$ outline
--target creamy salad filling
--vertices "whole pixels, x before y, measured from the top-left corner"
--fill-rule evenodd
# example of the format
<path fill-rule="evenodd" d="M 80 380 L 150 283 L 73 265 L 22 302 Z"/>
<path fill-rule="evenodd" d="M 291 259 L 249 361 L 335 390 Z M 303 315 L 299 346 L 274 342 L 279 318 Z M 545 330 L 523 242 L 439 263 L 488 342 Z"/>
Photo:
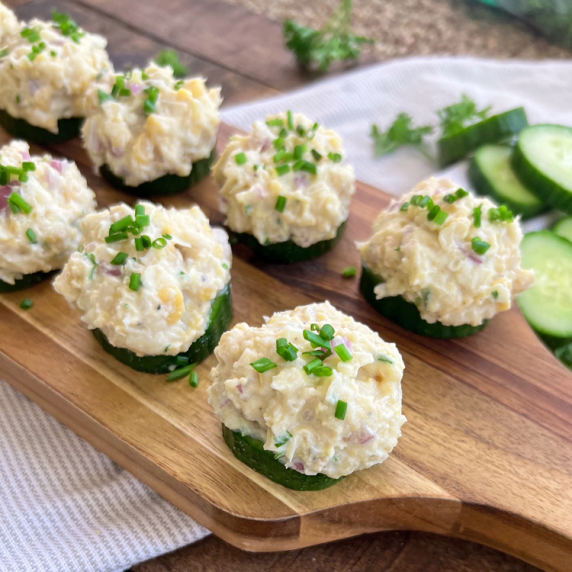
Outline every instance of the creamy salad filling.
<path fill-rule="evenodd" d="M 429 323 L 440 322 L 445 325 L 456 326 L 467 324 L 478 326 L 498 313 L 510 309 L 513 298 L 533 285 L 535 273 L 521 268 L 520 244 L 523 236 L 519 222 L 506 207 L 498 207 L 487 198 L 478 198 L 458 187 L 450 180 L 432 178 L 420 184 L 411 192 L 399 200 L 393 200 L 389 208 L 380 213 L 374 224 L 371 239 L 357 245 L 366 266 L 384 280 L 374 288 L 377 299 L 401 295 L 409 302 L 416 304 L 423 319 Z"/>
<path fill-rule="evenodd" d="M 223 335 L 215 354 L 219 364 L 211 372 L 213 383 L 209 390 L 209 402 L 224 425 L 230 429 L 263 440 L 265 449 L 271 451 L 286 467 L 308 475 L 320 473 L 337 478 L 385 461 L 401 435 L 401 427 L 406 420 L 401 411 L 402 398 L 401 381 L 404 369 L 402 357 L 394 344 L 384 342 L 377 333 L 325 302 L 299 307 L 294 310 L 276 313 L 259 328 L 240 323 Z"/>
<path fill-rule="evenodd" d="M 49 154 L 31 157 L 28 144 L 22 141 L 14 141 L 0 149 L 0 280 L 12 285 L 24 275 L 39 272 L 47 272 L 61 268 L 78 247 L 81 238 L 80 221 L 84 216 L 93 212 L 96 207 L 95 195 L 73 162 L 53 159 Z"/>
<path fill-rule="evenodd" d="M 291 240 L 301 247 L 307 247 L 318 242 L 334 238 L 338 229 L 348 218 L 350 201 L 355 191 L 355 176 L 353 167 L 344 164 L 344 152 L 341 138 L 333 131 L 320 126 L 303 115 L 288 112 L 266 118 L 266 122 L 255 122 L 251 135 L 233 136 L 213 171 L 215 179 L 220 186 L 220 209 L 226 216 L 226 223 L 232 231 L 254 235 L 261 244 L 277 243 Z"/>
<path fill-rule="evenodd" d="M 2 32 L 0 67 L 0 107 L 14 117 L 23 119 L 35 126 L 57 133 L 59 119 L 86 116 L 94 103 L 87 95 L 88 89 L 97 84 L 105 85 L 114 70 L 105 49 L 108 42 L 101 36 L 87 33 L 77 26 L 67 15 L 54 12 L 54 21 L 48 22 L 34 19 L 27 23 L 19 23 L 7 15 L 8 10 L 4 8 L 0 13 L 0 28 Z"/>
<path fill-rule="evenodd" d="M 170 66 L 162 67 L 151 63 L 145 70 L 135 69 L 126 74 L 116 76 L 112 91 L 98 90 L 100 104 L 95 113 L 88 118 L 83 128 L 84 145 L 97 169 L 106 163 L 116 176 L 122 177 L 127 185 L 136 186 L 168 174 L 173 174 L 183 177 L 189 176 L 195 162 L 208 158 L 215 147 L 220 120 L 219 109 L 221 103 L 220 88 L 208 89 L 203 78 L 176 79 Z"/>
<path fill-rule="evenodd" d="M 169 209 L 143 201 L 134 208 L 120 204 L 87 217 L 82 221 L 83 239 L 78 251 L 74 253 L 54 283 L 55 289 L 82 312 L 82 319 L 90 329 L 101 329 L 115 347 L 128 349 L 139 355 L 174 355 L 186 351 L 206 330 L 213 301 L 230 281 L 231 252 L 226 233 L 221 229 L 212 229 L 207 218 L 197 206 L 183 210 Z"/>
<path fill-rule="evenodd" d="M 6 38 L 10 35 L 16 33 L 20 30 L 22 26 L 19 22 L 14 12 L 1 3 L 0 4 L 0 45 L 4 44 Z"/>

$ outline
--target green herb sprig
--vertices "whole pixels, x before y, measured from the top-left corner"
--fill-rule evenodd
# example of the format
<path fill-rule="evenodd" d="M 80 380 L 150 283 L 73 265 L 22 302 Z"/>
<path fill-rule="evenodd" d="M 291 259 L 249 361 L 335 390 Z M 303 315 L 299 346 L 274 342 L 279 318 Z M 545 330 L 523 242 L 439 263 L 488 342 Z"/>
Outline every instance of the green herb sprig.
<path fill-rule="evenodd" d="M 82 32 L 79 27 L 69 14 L 58 11 L 54 9 L 52 12 L 52 19 L 54 22 L 53 27 L 59 29 L 63 36 L 70 37 L 74 42 L 79 44 L 82 37 L 85 36 L 85 32 Z"/>
<path fill-rule="evenodd" d="M 491 109 L 491 106 L 478 111 L 476 103 L 465 94 L 463 94 L 461 101 L 437 111 L 442 131 L 442 137 L 454 135 L 473 123 L 486 119 Z"/>
<path fill-rule="evenodd" d="M 433 127 L 428 125 L 414 128 L 411 116 L 405 113 L 400 113 L 390 127 L 385 131 L 381 130 L 376 124 L 372 125 L 370 136 L 374 139 L 375 151 L 375 157 L 377 158 L 394 151 L 401 146 L 413 146 L 417 148 L 426 155 L 425 151 L 421 147 L 424 137 L 433 132 Z"/>
<path fill-rule="evenodd" d="M 173 73 L 174 77 L 178 78 L 182 78 L 187 76 L 189 72 L 188 68 L 181 62 L 178 54 L 175 50 L 165 49 L 158 54 L 154 60 L 159 66 L 169 66 L 173 69 Z"/>

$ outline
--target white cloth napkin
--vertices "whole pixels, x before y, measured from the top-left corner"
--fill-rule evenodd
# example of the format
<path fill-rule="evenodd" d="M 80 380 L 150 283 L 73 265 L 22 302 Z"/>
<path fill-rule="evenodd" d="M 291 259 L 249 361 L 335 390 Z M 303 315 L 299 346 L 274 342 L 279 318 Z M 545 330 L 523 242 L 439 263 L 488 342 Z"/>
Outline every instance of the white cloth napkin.
<path fill-rule="evenodd" d="M 0 572 L 114 572 L 202 538 L 209 533 L 4 382 L 0 381 Z M 437 168 L 415 150 L 405 149 L 375 161 L 369 133 L 371 123 L 375 122 L 385 129 L 401 111 L 410 113 L 418 125 L 436 121 L 433 111 L 460 99 L 465 92 L 483 106 L 491 104 L 497 112 L 524 104 L 531 122 L 552 122 L 572 124 L 570 97 L 572 85 L 572 62 L 523 63 L 512 61 L 503 63 L 470 59 L 427 58 L 398 61 L 376 66 L 322 82 L 293 93 L 223 111 L 223 120 L 246 130 L 254 120 L 285 109 L 300 111 L 341 133 L 344 139 L 349 161 L 355 165 L 358 178 L 396 195 L 406 192 L 416 183 L 434 173 Z M 455 167 L 454 178 L 465 185 L 463 165 Z"/>

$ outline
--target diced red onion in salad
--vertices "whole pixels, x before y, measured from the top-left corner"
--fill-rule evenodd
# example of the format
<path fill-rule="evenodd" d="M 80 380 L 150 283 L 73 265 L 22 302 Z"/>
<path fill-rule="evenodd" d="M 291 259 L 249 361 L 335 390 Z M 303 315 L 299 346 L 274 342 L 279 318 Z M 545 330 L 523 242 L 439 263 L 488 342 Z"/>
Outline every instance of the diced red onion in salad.
<path fill-rule="evenodd" d="M 231 400 L 227 398 L 220 402 L 220 408 L 223 408 L 228 405 L 231 401 Z"/>
<path fill-rule="evenodd" d="M 50 161 L 50 166 L 55 169 L 58 173 L 62 174 L 63 173 L 64 165 L 64 161 L 58 160 L 54 160 Z"/>
<path fill-rule="evenodd" d="M 362 445 L 372 440 L 376 435 L 370 428 L 365 425 L 358 431 L 351 432 L 349 436 L 344 438 L 344 441 L 353 444 L 358 444 Z"/>
<path fill-rule="evenodd" d="M 23 151 L 22 154 L 22 158 L 26 161 L 30 160 L 31 158 L 30 153 L 27 151 Z"/>
<path fill-rule="evenodd" d="M 305 466 L 303 462 L 299 459 L 293 459 L 292 464 L 292 469 L 296 470 L 297 472 L 304 473 Z"/>
<path fill-rule="evenodd" d="M 0 211 L 1 211 L 6 208 L 8 204 L 7 200 L 9 196 L 12 192 L 12 188 L 10 186 L 6 185 L 1 187 L 0 188 Z"/>
<path fill-rule="evenodd" d="M 144 86 L 140 84 L 135 83 L 131 83 L 130 86 L 131 91 L 133 95 L 137 95 L 143 92 Z"/>
<path fill-rule="evenodd" d="M 271 142 L 270 139 L 265 139 L 262 144 L 261 149 L 260 147 L 260 152 L 264 152 L 268 150 Z"/>
<path fill-rule="evenodd" d="M 296 187 L 299 188 L 304 188 L 308 186 L 309 181 L 305 174 L 299 174 L 295 176 L 294 181 Z"/>
<path fill-rule="evenodd" d="M 105 263 L 100 265 L 100 268 L 103 273 L 110 276 L 119 277 L 123 274 L 120 267 L 106 264 Z"/>
<path fill-rule="evenodd" d="M 343 336 L 337 336 L 330 342 L 331 344 L 332 350 L 336 347 L 343 344 L 351 353 L 353 350 L 353 345 L 352 343 L 347 337 Z"/>
<path fill-rule="evenodd" d="M 484 260 L 481 256 L 474 252 L 470 246 L 465 243 L 457 242 L 456 243 L 460 251 L 468 258 L 477 264 L 482 264 Z"/>

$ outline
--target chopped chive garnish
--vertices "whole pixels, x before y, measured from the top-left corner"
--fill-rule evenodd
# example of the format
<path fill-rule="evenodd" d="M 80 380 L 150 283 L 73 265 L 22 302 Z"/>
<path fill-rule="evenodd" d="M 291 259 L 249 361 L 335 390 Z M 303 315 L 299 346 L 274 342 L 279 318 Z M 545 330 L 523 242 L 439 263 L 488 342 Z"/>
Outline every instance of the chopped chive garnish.
<path fill-rule="evenodd" d="M 332 355 L 332 353 L 330 350 L 326 351 L 320 349 L 316 350 L 315 350 L 303 352 L 303 355 L 310 355 L 315 357 L 319 357 L 322 361 L 326 359 Z"/>
<path fill-rule="evenodd" d="M 334 348 L 336 353 L 337 353 L 341 360 L 345 362 L 350 361 L 353 357 L 349 350 L 347 348 L 344 344 L 340 344 Z"/>
<path fill-rule="evenodd" d="M 288 131 L 284 128 L 282 128 L 279 134 L 279 138 L 284 139 L 286 139 L 288 135 Z"/>
<path fill-rule="evenodd" d="M 461 188 L 459 188 L 455 193 L 446 195 L 443 198 L 444 201 L 450 204 L 451 204 L 464 197 L 468 196 L 468 192 Z"/>
<path fill-rule="evenodd" d="M 481 227 L 482 219 L 482 205 L 481 203 L 478 207 L 474 208 L 473 212 L 474 220 L 474 226 L 475 228 L 479 228 Z"/>
<path fill-rule="evenodd" d="M 176 355 L 175 361 L 177 368 L 181 367 L 185 367 L 190 364 L 189 363 L 189 358 L 185 356 L 178 355 L 177 357 Z"/>
<path fill-rule="evenodd" d="M 275 442 L 275 446 L 277 447 L 281 447 L 282 446 L 286 443 L 292 438 L 292 434 L 288 431 L 287 430 L 287 435 L 281 438 Z"/>
<path fill-rule="evenodd" d="M 249 364 L 259 373 L 263 373 L 272 369 L 276 368 L 277 366 L 273 361 L 266 357 L 263 357 L 256 361 Z"/>
<path fill-rule="evenodd" d="M 394 363 L 392 359 L 385 355 L 382 355 L 377 358 L 377 361 L 388 363 L 392 365 Z"/>
<path fill-rule="evenodd" d="M 150 219 L 150 215 L 146 215 L 144 214 L 142 215 L 138 215 L 137 214 L 135 223 L 136 222 L 137 226 L 141 229 L 145 227 L 150 225 L 151 221 Z"/>
<path fill-rule="evenodd" d="M 297 355 L 298 349 L 286 340 L 286 338 L 279 338 L 276 342 L 276 351 L 284 360 L 289 361 L 294 361 L 297 359 Z"/>
<path fill-rule="evenodd" d="M 320 333 L 320 337 L 327 340 L 331 340 L 333 339 L 335 335 L 335 331 L 333 327 L 329 324 L 326 324 L 321 328 Z"/>
<path fill-rule="evenodd" d="M 437 205 L 435 205 L 430 211 L 427 216 L 427 218 L 429 221 L 433 221 L 437 215 L 441 210 L 441 208 Z"/>
<path fill-rule="evenodd" d="M 185 81 L 183 80 L 178 80 L 174 85 L 174 90 L 176 91 L 180 90 L 183 85 L 184 85 Z"/>
<path fill-rule="evenodd" d="M 168 382 L 175 381 L 187 376 L 193 371 L 197 364 L 194 363 L 184 367 L 177 369 L 170 373 L 167 379 Z"/>
<path fill-rule="evenodd" d="M 148 96 L 144 103 L 144 112 L 148 115 L 156 111 L 156 105 L 159 95 L 159 88 L 153 86 L 144 90 Z"/>
<path fill-rule="evenodd" d="M 471 245 L 474 252 L 480 255 L 484 255 L 490 247 L 490 244 L 482 240 L 478 237 L 472 238 Z"/>
<path fill-rule="evenodd" d="M 229 267 L 227 263 L 222 263 L 222 267 L 226 270 L 228 270 Z"/>
<path fill-rule="evenodd" d="M 110 264 L 113 265 L 119 266 L 124 265 L 127 260 L 129 256 L 127 253 L 123 252 L 119 252 L 113 259 Z"/>
<path fill-rule="evenodd" d="M 110 243 L 118 242 L 120 241 L 127 240 L 128 238 L 128 233 L 126 232 L 121 232 L 113 234 L 107 237 L 105 237 L 105 242 L 109 244 Z"/>
<path fill-rule="evenodd" d="M 296 132 L 297 132 L 299 136 L 303 137 L 306 135 L 306 131 L 303 126 L 299 125 L 296 128 Z"/>
<path fill-rule="evenodd" d="M 134 291 L 138 291 L 140 286 L 141 280 L 141 274 L 139 273 L 135 273 L 131 275 L 130 280 L 129 288 Z"/>
<path fill-rule="evenodd" d="M 197 388 L 199 384 L 199 376 L 197 372 L 196 371 L 192 371 L 190 375 L 189 382 L 190 386 L 194 388 Z"/>
<path fill-rule="evenodd" d="M 5 57 L 9 54 L 9 50 L 6 48 L 1 50 L 0 51 L 0 58 L 4 58 Z"/>
<path fill-rule="evenodd" d="M 172 236 L 169 234 L 166 233 L 162 235 L 163 238 L 167 240 L 172 240 Z"/>
<path fill-rule="evenodd" d="M 502 205 L 497 208 L 493 208 L 489 210 L 489 220 L 492 222 L 500 221 L 503 222 L 512 223 L 514 220 L 514 216 L 512 212 L 504 205 Z"/>
<path fill-rule="evenodd" d="M 127 216 L 117 221 L 110 226 L 109 233 L 111 235 L 125 230 L 134 223 L 133 217 L 131 215 L 127 215 Z"/>
<path fill-rule="evenodd" d="M 282 176 L 290 172 L 290 170 L 291 170 L 289 165 L 285 164 L 286 165 L 281 165 L 276 167 L 276 173 L 280 176 Z"/>
<path fill-rule="evenodd" d="M 287 202 L 287 198 L 283 196 L 279 195 L 281 196 L 278 196 L 275 208 L 278 212 L 283 213 L 285 209 Z"/>
<path fill-rule="evenodd" d="M 344 420 L 346 415 L 348 404 L 340 399 L 336 404 L 335 417 L 340 420 Z"/>
<path fill-rule="evenodd" d="M 322 360 L 319 358 L 317 358 L 306 364 L 303 368 L 305 372 L 309 375 L 310 375 L 315 368 L 322 366 Z"/>
<path fill-rule="evenodd" d="M 320 328 L 318 324 L 314 323 L 312 324 L 311 325 L 311 330 L 312 332 L 316 331 L 319 332 L 320 330 Z"/>
<path fill-rule="evenodd" d="M 56 51 L 55 50 L 51 50 L 50 53 L 51 57 L 56 57 L 57 55 Z"/>
<path fill-rule="evenodd" d="M 35 163 L 31 162 L 23 162 L 22 165 L 22 169 L 25 171 L 34 171 L 36 170 L 36 166 Z"/>
<path fill-rule="evenodd" d="M 293 171 L 297 172 L 298 171 L 303 171 L 308 172 L 313 174 L 317 174 L 317 165 L 313 163 L 303 160 L 298 160 L 293 167 Z"/>
<path fill-rule="evenodd" d="M 288 127 L 290 130 L 294 130 L 294 127 L 293 114 L 291 110 L 288 110 L 287 113 Z"/>
<path fill-rule="evenodd" d="M 342 158 L 341 154 L 337 153 L 334 153 L 330 152 L 329 154 L 328 152 L 328 157 L 332 162 L 337 163 L 341 162 Z"/>
<path fill-rule="evenodd" d="M 166 247 L 167 245 L 167 241 L 163 238 L 161 237 L 152 242 L 152 247 L 155 249 L 162 249 Z"/>
<path fill-rule="evenodd" d="M 342 274 L 344 278 L 348 278 L 355 277 L 357 274 L 357 268 L 354 266 L 348 266 L 350 267 L 346 267 L 343 271 Z"/>
<path fill-rule="evenodd" d="M 33 229 L 30 228 L 26 230 L 26 235 L 31 243 L 33 244 L 37 244 L 37 236 Z"/>
<path fill-rule="evenodd" d="M 492 292 L 492 296 L 494 299 L 498 299 L 499 294 L 496 290 Z"/>
<path fill-rule="evenodd" d="M 285 148 L 282 148 L 274 155 L 273 160 L 276 163 L 278 163 L 282 161 L 283 159 L 287 154 L 287 152 Z"/>
<path fill-rule="evenodd" d="M 308 330 L 304 330 L 303 335 L 305 339 L 311 343 L 312 347 L 323 347 L 331 351 L 331 346 L 330 341 Z"/>
<path fill-rule="evenodd" d="M 317 150 L 313 149 L 312 148 L 311 153 L 315 160 L 319 162 L 323 157 Z"/>
<path fill-rule="evenodd" d="M 433 221 L 435 223 L 442 226 L 450 214 L 442 210 L 440 210 L 435 217 Z"/>
<path fill-rule="evenodd" d="M 426 195 L 422 197 L 422 198 L 417 205 L 423 208 L 427 207 L 430 209 L 432 209 L 434 205 L 432 200 L 430 196 Z"/>
<path fill-rule="evenodd" d="M 409 202 L 404 202 L 400 208 L 401 213 L 402 212 L 406 212 L 408 209 L 410 205 L 410 203 Z"/>
<path fill-rule="evenodd" d="M 301 145 L 296 145 L 294 148 L 293 157 L 298 160 L 302 158 L 304 154 L 307 150 L 307 146 L 304 144 L 299 144 Z"/>
<path fill-rule="evenodd" d="M 414 195 L 410 200 L 410 204 L 414 206 L 419 206 L 420 201 L 424 198 L 423 197 L 422 195 Z"/>
<path fill-rule="evenodd" d="M 330 367 L 326 366 L 321 366 L 317 367 L 312 370 L 312 374 L 317 377 L 329 377 L 333 375 L 333 371 Z"/>
<path fill-rule="evenodd" d="M 12 209 L 12 211 L 16 213 L 21 211 L 26 214 L 30 214 L 34 208 L 17 193 L 12 191 L 8 198 L 8 202 Z M 16 212 L 12 206 L 12 205 L 16 206 L 18 210 Z"/>
<path fill-rule="evenodd" d="M 143 245 L 144 248 L 147 249 L 151 248 L 152 244 L 152 242 L 149 236 L 145 235 L 142 235 L 141 238 Z"/>
<path fill-rule="evenodd" d="M 282 119 L 279 118 L 275 119 L 267 120 L 266 123 L 268 126 L 275 127 L 283 127 L 284 123 Z"/>
<path fill-rule="evenodd" d="M 238 153 L 235 157 L 235 160 L 238 165 L 242 165 L 246 163 L 247 161 L 247 157 L 245 153 L 244 152 L 240 152 L 242 153 Z"/>
<path fill-rule="evenodd" d="M 138 204 L 135 207 L 135 213 L 136 217 L 139 216 L 145 215 L 145 209 L 144 205 Z"/>
<path fill-rule="evenodd" d="M 285 146 L 285 142 L 283 138 L 280 137 L 273 141 L 273 146 L 278 150 L 284 147 Z"/>
<path fill-rule="evenodd" d="M 20 307 L 24 310 L 28 310 L 32 308 L 33 306 L 33 301 L 30 299 L 23 299 L 21 303 L 20 302 Z"/>
<path fill-rule="evenodd" d="M 105 92 L 100 89 L 98 89 L 98 95 L 99 103 L 102 104 L 108 101 L 115 101 L 115 99 L 112 95 Z"/>

